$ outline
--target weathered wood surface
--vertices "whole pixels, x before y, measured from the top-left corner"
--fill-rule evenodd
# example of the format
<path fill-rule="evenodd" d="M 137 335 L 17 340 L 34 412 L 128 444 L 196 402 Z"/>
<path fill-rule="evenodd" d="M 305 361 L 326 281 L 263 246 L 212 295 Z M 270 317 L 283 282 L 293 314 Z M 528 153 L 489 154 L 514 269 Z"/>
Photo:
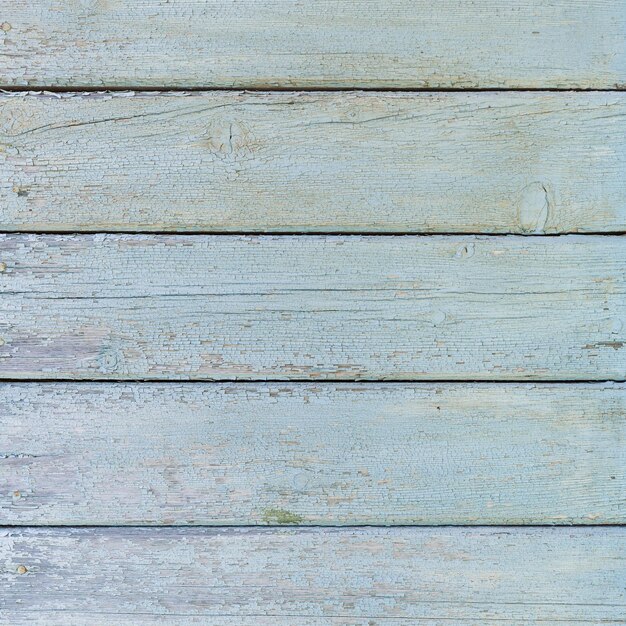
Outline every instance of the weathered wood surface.
<path fill-rule="evenodd" d="M 625 237 L 571 235 L 551 238 L 450 236 L 446 237 L 275 236 L 15 235 L 0 237 L 0 311 L 0 376 L 7 378 L 62 379 L 134 379 L 227 380 L 231 379 L 318 380 L 387 379 L 410 380 L 624 380 L 626 369 Z"/>
<path fill-rule="evenodd" d="M 447 93 L 443 94 L 303 93 L 260 94 L 220 92 L 180 95 L 146 93 L 60 97 L 22 94 L 0 97 L 0 228 L 4 230 L 103 231 L 388 232 L 542 233 L 626 231 L 626 93 Z"/>
<path fill-rule="evenodd" d="M 618 384 L 546 385 L 458 384 L 206 384 L 47 384 L 0 384 L 0 523 L 34 525 L 212 524 L 225 525 L 268 524 L 475 524 L 618 523 L 626 521 L 626 385 Z"/>
<path fill-rule="evenodd" d="M 537 88 L 553 87 L 610 88 L 626 84 L 626 12 L 619 0 L 526 0 L 514 3 L 489 0 L 473 2 L 417 0 L 324 0 L 300 4 L 287 0 L 180 0 L 174 3 L 167 0 L 82 0 L 69 2 L 14 0 L 4 3 L 0 33 L 4 53 L 0 58 L 0 85 L 102 86 L 319 87 L 470 88 L 474 87 Z"/>
<path fill-rule="evenodd" d="M 12 529 L 0 531 L 0 582 L 5 590 L 2 601 L 6 622 L 29 618 L 32 624 L 55 624 L 65 617 L 65 624 L 131 624 L 137 618 L 171 624 L 200 615 L 209 626 L 262 623 L 359 626 L 417 623 L 440 624 L 624 624 L 626 611 L 626 528 L 464 529 L 460 528 L 348 529 Z"/>

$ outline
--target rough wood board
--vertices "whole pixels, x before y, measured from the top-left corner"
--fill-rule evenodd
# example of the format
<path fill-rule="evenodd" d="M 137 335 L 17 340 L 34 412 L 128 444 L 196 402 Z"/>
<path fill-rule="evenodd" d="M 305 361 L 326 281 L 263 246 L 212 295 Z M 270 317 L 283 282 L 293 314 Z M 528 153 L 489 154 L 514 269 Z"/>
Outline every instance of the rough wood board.
<path fill-rule="evenodd" d="M 305 3 L 288 0 L 176 0 L 75 0 L 71 2 L 56 0 L 5 0 L 0 31 L 4 53 L 0 59 L 0 85 L 90 86 L 325 87 L 463 88 L 484 87 L 513 88 L 612 88 L 626 84 L 626 10 L 619 0 L 526 0 L 512 3 L 490 0 L 463 3 L 456 0 L 321 0 Z"/>
<path fill-rule="evenodd" d="M 22 94 L 0 97 L 0 228 L 4 230 L 101 231 L 307 232 L 520 233 L 610 232 L 626 230 L 626 93 L 447 93 L 443 94 L 319 93 L 246 94 L 239 91 L 180 95 L 150 93 L 61 97 Z"/>
<path fill-rule="evenodd" d="M 0 524 L 49 525 L 176 525 L 325 524 L 329 525 L 619 523 L 626 522 L 626 385 L 618 384 L 539 385 L 467 384 L 205 384 L 51 384 L 0 384 Z"/>
<path fill-rule="evenodd" d="M 626 528 L 470 529 L 454 528 L 356 529 L 13 529 L 0 531 L 0 582 L 5 590 L 2 609 L 7 617 L 31 618 L 33 624 L 48 624 L 47 617 L 69 617 L 67 623 L 133 623 L 134 616 L 159 619 L 159 623 L 178 624 L 180 619 L 203 616 L 203 624 L 251 624 L 258 615 L 267 625 L 276 616 L 281 624 L 384 626 L 397 623 L 460 624 L 624 624 L 626 611 Z"/>
<path fill-rule="evenodd" d="M 290 236 L 5 235 L 0 240 L 0 312 L 0 377 L 24 379 L 210 379 L 339 380 L 365 379 L 432 380 L 624 380 L 626 371 L 625 328 L 626 237 L 611 236 L 511 237 L 439 236 L 424 237 Z"/>

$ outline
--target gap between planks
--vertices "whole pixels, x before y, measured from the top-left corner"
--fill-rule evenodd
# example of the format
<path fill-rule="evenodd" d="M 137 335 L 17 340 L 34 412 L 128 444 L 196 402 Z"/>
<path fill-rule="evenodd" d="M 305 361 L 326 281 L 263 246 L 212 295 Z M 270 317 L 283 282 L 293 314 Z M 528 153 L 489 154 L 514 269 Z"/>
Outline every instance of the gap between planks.
<path fill-rule="evenodd" d="M 0 524 L 0 532 L 4 530 L 13 530 L 26 531 L 33 529 L 70 530 L 141 529 L 149 532 L 158 529 L 177 529 L 191 533 L 199 529 L 212 530 L 228 529 L 239 530 L 285 530 L 314 529 L 348 531 L 362 529 L 398 529 L 411 530 L 464 529 L 470 531 L 474 530 L 503 531 L 510 529 L 548 529 L 553 530 L 562 529 L 563 533 L 573 528 L 589 529 L 620 528 L 626 528 L 626 523 L 617 523 L 613 522 L 582 524 L 577 522 L 567 523 L 519 523 L 495 524 L 455 524 L 451 523 L 429 524 L 378 523 L 374 524 L 322 524 L 305 522 L 277 524 L 273 523 L 253 524 L 181 524 L 177 523 L 159 524 L 84 524 L 77 523 L 59 524 L 34 523 L 24 524 Z"/>
<path fill-rule="evenodd" d="M 363 231 L 345 230 L 331 231 L 309 230 L 298 231 L 276 230 L 267 229 L 261 230 L 230 231 L 216 230 L 202 230 L 184 231 L 163 229 L 159 230 L 149 230 L 83 229 L 79 231 L 74 229 L 67 230 L 59 229 L 40 229 L 31 231 L 0 229 L 0 235 L 17 235 L 22 236 L 45 235 L 61 235 L 75 237 L 79 237 L 83 235 L 117 235 L 128 236 L 161 235 L 186 237 L 203 236 L 260 237 L 266 236 L 277 237 L 317 237 L 321 236 L 336 237 L 370 237 L 374 238 L 385 237 L 458 237 L 462 236 L 486 238 L 513 237 L 540 238 L 552 238 L 572 236 L 594 236 L 615 237 L 626 236 L 626 231 L 592 231 L 549 233 L 522 233 L 513 231 L 503 232 L 432 232 L 386 231 L 380 232 L 368 230 Z"/>
<path fill-rule="evenodd" d="M 556 87 L 520 88 L 418 88 L 386 87 L 360 87 L 356 85 L 341 87 L 285 87 L 249 85 L 243 84 L 235 86 L 172 86 L 164 85 L 152 86 L 130 85 L 117 86 L 111 85 L 61 87 L 48 85 L 1 86 L 0 94 L 39 92 L 43 91 L 58 94 L 100 93 L 133 91 L 138 94 L 142 93 L 163 92 L 167 93 L 236 92 L 287 93 L 291 92 L 308 93 L 333 92 L 331 93 L 352 92 L 416 93 L 575 93 L 618 93 L 626 91 L 626 87 L 600 88 L 560 88 Z"/>
<path fill-rule="evenodd" d="M 213 384 L 243 384 L 247 385 L 270 384 L 313 384 L 317 386 L 330 385 L 358 385 L 377 384 L 424 385 L 424 386 L 441 384 L 460 385 L 464 384 L 485 385 L 533 386 L 544 385 L 597 385 L 626 382 L 626 378 L 588 379 L 530 379 L 526 380 L 498 379 L 460 379 L 456 378 L 428 379 L 387 378 L 383 379 L 372 378 L 338 379 L 326 378 L 322 380 L 314 380 L 306 378 L 273 378 L 243 379 L 235 378 L 231 379 L 219 378 L 195 379 L 159 379 L 139 377 L 135 378 L 106 379 L 98 378 L 91 379 L 85 378 L 9 378 L 0 376 L 0 385 L 7 384 L 86 384 L 100 384 L 107 385 L 140 383 L 148 385 L 176 384 L 180 385 L 197 384 L 202 385 Z"/>

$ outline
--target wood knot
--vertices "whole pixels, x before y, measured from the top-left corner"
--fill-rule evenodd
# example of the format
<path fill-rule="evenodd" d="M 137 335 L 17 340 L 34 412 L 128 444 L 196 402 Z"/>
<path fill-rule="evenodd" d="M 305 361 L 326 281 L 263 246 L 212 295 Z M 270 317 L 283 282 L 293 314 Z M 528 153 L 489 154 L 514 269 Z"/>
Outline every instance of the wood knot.
<path fill-rule="evenodd" d="M 432 324 L 435 326 L 442 324 L 446 319 L 446 313 L 443 311 L 439 310 L 432 312 L 431 318 Z"/>
<path fill-rule="evenodd" d="M 118 353 L 112 349 L 104 349 L 99 355 L 97 360 L 100 372 L 105 373 L 111 373 L 117 370 L 120 360 Z"/>
<path fill-rule="evenodd" d="M 518 208 L 518 218 L 521 230 L 525 233 L 541 234 L 545 231 L 545 227 L 549 217 L 552 205 L 551 194 L 547 185 L 541 182 L 533 182 L 523 188 L 520 197 Z"/>
<path fill-rule="evenodd" d="M 38 122 L 37 118 L 40 108 L 39 104 L 30 101 L 26 105 L 23 100 L 10 99 L 0 106 L 0 132 L 4 133 L 7 137 L 16 137 L 29 132 L 36 126 L 37 126 L 43 117 L 41 113 Z"/>
<path fill-rule="evenodd" d="M 28 569 L 23 565 L 19 565 L 16 570 L 17 574 L 22 575 L 27 573 L 28 571 Z"/>
<path fill-rule="evenodd" d="M 236 120 L 220 119 L 214 119 L 210 124 L 206 131 L 203 142 L 219 159 L 236 161 L 251 154 L 254 141 L 252 134 L 248 128 L 242 123 Z"/>
<path fill-rule="evenodd" d="M 455 258 L 459 259 L 460 258 L 469 258 L 473 256 L 475 251 L 475 243 L 471 242 L 460 246 L 457 250 L 455 254 Z"/>

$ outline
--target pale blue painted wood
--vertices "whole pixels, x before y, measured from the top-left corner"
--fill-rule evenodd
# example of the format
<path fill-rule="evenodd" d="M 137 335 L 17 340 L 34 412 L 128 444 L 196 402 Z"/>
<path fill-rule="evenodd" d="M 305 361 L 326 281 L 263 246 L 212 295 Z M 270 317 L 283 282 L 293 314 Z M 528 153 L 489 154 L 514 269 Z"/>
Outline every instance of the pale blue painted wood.
<path fill-rule="evenodd" d="M 626 83 L 626 12 L 620 0 L 524 0 L 520 2 L 437 0 L 319 0 L 297 4 L 290 0 L 76 0 L 71 2 L 14 0 L 3 7 L 0 40 L 6 53 L 0 59 L 0 85 L 109 86 L 307 87 L 482 88 L 612 88 Z"/>
<path fill-rule="evenodd" d="M 461 624 L 623 624 L 626 604 L 626 530 L 622 528 L 499 528 L 492 529 L 434 528 L 383 529 L 379 528 L 341 529 L 10 529 L 0 531 L 0 584 L 4 590 L 1 614 L 6 623 L 54 624 L 190 624 L 195 616 L 207 625 L 296 624 L 316 625 Z"/>
<path fill-rule="evenodd" d="M 615 237 L 541 239 L 461 237 L 409 238 L 13 237 L 0 244 L 0 378 L 51 379 L 457 379 L 624 379 L 625 240 Z M 624 522 L 623 385 L 486 385 L 175 385 L 59 383 L 0 386 L 0 521 L 5 524 L 198 523 L 591 523 Z M 239 94 L 1 98 L 0 102 L 0 228 L 5 230 L 374 231 L 526 233 L 625 230 L 623 100 L 620 94 L 253 95 Z M 626 537 L 624 528 L 370 528 L 348 529 L 0 529 L 0 624 L 143 624 L 263 625 L 518 624 L 623 624 L 626 607 Z M 621 2 L 526 1 L 521 3 L 406 0 L 293 3 L 283 0 L 17 2 L 0 15 L 0 84 L 53 86 L 505 88 L 614 88 L 626 85 L 626 12 Z"/>
<path fill-rule="evenodd" d="M 626 371 L 624 278 L 626 271 L 626 238 L 601 236 L 523 237 L 357 237 L 341 236 L 277 237 L 91 235 L 87 236 L 5 235 L 0 241 L 0 253 L 4 269 L 0 274 L 1 312 L 0 377 L 34 379 L 231 379 L 566 380 L 624 380 Z"/>
<path fill-rule="evenodd" d="M 0 384 L 0 521 L 9 524 L 193 525 L 302 524 L 589 524 L 620 523 L 626 521 L 626 387 L 622 384 L 316 384 L 28 384 Z"/>
<path fill-rule="evenodd" d="M 0 229 L 23 231 L 120 231 L 288 232 L 513 233 L 620 232 L 626 230 L 626 93 L 453 93 L 437 94 L 381 93 L 272 93 L 213 92 L 198 94 L 94 94 L 78 96 L 14 95 L 0 97 Z"/>

